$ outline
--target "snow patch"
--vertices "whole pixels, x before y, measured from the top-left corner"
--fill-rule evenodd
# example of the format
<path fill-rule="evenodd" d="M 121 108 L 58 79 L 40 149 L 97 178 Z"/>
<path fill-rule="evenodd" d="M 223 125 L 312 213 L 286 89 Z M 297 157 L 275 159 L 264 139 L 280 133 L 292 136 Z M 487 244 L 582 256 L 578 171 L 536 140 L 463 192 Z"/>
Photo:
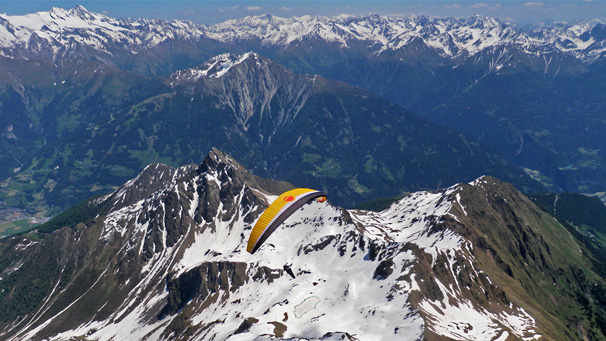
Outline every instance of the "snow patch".
<path fill-rule="evenodd" d="M 505 312 L 491 313 L 481 307 L 474 306 L 469 300 L 458 298 L 438 280 L 436 281 L 445 298 L 441 301 L 432 301 L 425 299 L 420 302 L 420 307 L 427 315 L 430 322 L 428 328 L 442 336 L 458 340 L 490 340 L 512 333 L 518 338 L 531 339 L 539 339 L 541 335 L 537 333 L 534 319 L 523 310 L 519 308 L 517 316 Z"/>

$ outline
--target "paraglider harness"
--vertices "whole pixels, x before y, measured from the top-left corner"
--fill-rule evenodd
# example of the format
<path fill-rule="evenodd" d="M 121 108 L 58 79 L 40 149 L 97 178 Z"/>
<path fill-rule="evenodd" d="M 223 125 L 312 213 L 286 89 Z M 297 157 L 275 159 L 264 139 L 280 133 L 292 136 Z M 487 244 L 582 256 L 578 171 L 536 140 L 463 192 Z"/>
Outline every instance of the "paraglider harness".
<path fill-rule="evenodd" d="M 291 268 L 292 264 L 292 263 L 290 264 L 285 264 L 283 267 L 284 271 L 290 275 L 294 280 L 295 278 L 295 277 L 294 273 Z"/>

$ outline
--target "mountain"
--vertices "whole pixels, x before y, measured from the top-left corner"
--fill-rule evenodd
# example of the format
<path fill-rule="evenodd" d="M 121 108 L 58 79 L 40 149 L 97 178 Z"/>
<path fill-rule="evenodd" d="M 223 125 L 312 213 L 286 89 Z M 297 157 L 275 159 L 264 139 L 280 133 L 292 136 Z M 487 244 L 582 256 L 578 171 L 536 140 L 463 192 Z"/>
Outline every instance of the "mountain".
<path fill-rule="evenodd" d="M 87 81 L 80 87 L 66 87 L 66 93 L 59 92 L 48 107 L 62 109 L 54 120 L 48 110 L 45 146 L 4 182 L 4 201 L 23 205 L 43 200 L 57 206 L 69 205 L 113 188 L 133 176 L 151 162 L 161 161 L 170 164 L 186 164 L 202 158 L 214 145 L 235 156 L 257 174 L 321 189 L 331 196 L 334 202 L 348 206 L 377 196 L 394 195 L 418 189 L 432 189 L 461 180 L 470 181 L 483 174 L 491 174 L 513 182 L 525 190 L 539 192 L 543 188 L 517 167 L 495 153 L 459 133 L 434 124 L 366 91 L 319 76 L 296 74 L 254 52 L 241 55 L 227 54 L 220 55 L 197 67 L 176 72 L 165 78 L 130 77 L 131 73 L 111 68 L 94 73 L 82 70 L 72 84 L 84 77 Z M 89 113 L 92 103 L 99 108 Z"/>
<path fill-rule="evenodd" d="M 591 269 L 587 254 L 564 227 L 510 185 L 488 176 L 437 191 L 412 193 L 381 212 L 342 209 L 329 202 L 308 204 L 286 220 L 254 256 L 244 250 L 253 223 L 276 195 L 292 186 L 286 183 L 263 179 L 251 174 L 229 156 L 213 148 L 201 164 L 176 168 L 152 163 L 142 173 L 112 193 L 89 202 L 87 207 L 98 214 L 63 228 L 56 224 L 54 230 L 10 237 L 1 241 L 0 294 L 0 337 L 31 339 L 155 339 L 187 340 L 302 339 L 309 340 L 360 339 L 462 339 L 601 339 L 606 334 L 604 280 Z M 296 278 L 285 275 L 282 264 L 291 262 Z"/>
<path fill-rule="evenodd" d="M 160 20 L 142 20 L 118 19 L 87 11 L 84 7 L 78 6 L 72 9 L 53 8 L 49 11 L 17 16 L 0 15 L 0 50 L 2 55 L 11 58 L 31 60 L 43 60 L 60 64 L 69 61 L 79 60 L 98 61 L 111 66 L 126 66 L 135 64 L 138 71 L 155 73 L 160 72 L 164 73 L 175 68 L 182 68 L 182 62 L 191 65 L 193 59 L 186 57 L 192 52 L 197 61 L 200 55 L 190 43 L 199 38 L 203 27 L 189 22 L 168 22 Z M 172 51 L 164 54 L 166 50 Z"/>
<path fill-rule="evenodd" d="M 555 55 L 530 57 L 518 51 L 503 47 L 493 52 L 483 52 L 463 62 L 444 61 L 427 66 L 415 61 L 403 63 L 399 54 L 385 55 L 381 58 L 352 58 L 332 67 L 325 75 L 368 89 L 406 108 L 414 108 L 416 112 L 433 121 L 461 131 L 495 148 L 554 191 L 602 192 L 604 175 L 603 171 L 604 153 L 604 116 L 601 108 L 605 104 L 601 92 L 606 86 L 606 78 L 592 64 L 590 68 L 567 57 Z"/>
<path fill-rule="evenodd" d="M 59 8 L 21 16 L 0 15 L 0 50 L 8 74 L 0 78 L 6 86 L 1 98 L 6 113 L 0 120 L 2 158 L 7 167 L 0 171 L 4 178 L 27 163 L 26 156 L 48 144 L 38 117 L 62 115 L 61 124 L 73 130 L 79 115 L 72 113 L 41 114 L 52 98 L 38 98 L 42 94 L 52 93 L 57 86 L 42 87 L 26 85 L 46 80 L 63 85 L 74 64 L 87 66 L 91 70 L 100 67 L 132 71 L 126 77 L 169 76 L 199 66 L 202 62 L 224 53 L 242 55 L 253 50 L 298 73 L 317 74 L 364 88 L 435 122 L 460 131 L 494 148 L 552 191 L 570 191 L 588 193 L 604 192 L 605 165 L 603 109 L 606 104 L 601 94 L 606 84 L 604 76 L 605 26 L 600 23 L 555 24 L 531 27 L 519 27 L 494 18 L 475 16 L 463 19 L 416 16 L 314 17 L 309 16 L 286 18 L 267 15 L 236 19 L 208 26 L 182 21 L 118 19 L 87 11 L 83 6 L 67 10 Z M 140 93 L 123 93 L 119 82 L 114 82 L 115 96 L 125 104 L 144 100 Z M 107 118 L 112 112 L 101 106 L 119 104 L 98 92 L 95 116 Z M 85 107 L 76 98 L 69 102 L 54 102 L 76 106 L 73 111 L 83 112 Z M 146 96 L 153 96 L 154 90 L 147 88 Z M 40 74 L 27 71 L 40 69 L 45 68 Z M 80 94 L 90 93 L 86 86 Z M 203 156 L 199 154 L 189 163 Z"/>

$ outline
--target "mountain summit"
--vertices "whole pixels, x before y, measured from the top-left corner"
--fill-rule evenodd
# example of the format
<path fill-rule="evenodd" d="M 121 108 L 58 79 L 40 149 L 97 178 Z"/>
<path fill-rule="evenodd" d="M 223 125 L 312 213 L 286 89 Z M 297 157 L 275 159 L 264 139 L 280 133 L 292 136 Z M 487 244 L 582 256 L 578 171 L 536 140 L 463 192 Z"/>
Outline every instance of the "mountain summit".
<path fill-rule="evenodd" d="M 574 339 L 603 337 L 602 331 L 589 321 L 605 316 L 603 310 L 594 304 L 581 314 L 584 299 L 601 300 L 594 294 L 605 288 L 603 280 L 588 268 L 586 259 L 566 230 L 510 185 L 489 177 L 434 192 L 417 192 L 398 201 L 382 213 L 342 209 L 329 203 L 312 202 L 289 217 L 254 256 L 246 252 L 246 241 L 253 224 L 267 205 L 291 185 L 254 177 L 229 156 L 214 149 L 201 164 L 174 169 L 155 164 L 111 195 L 90 202 L 91 218 L 34 239 L 27 235 L 1 240 L 0 298 L 2 338 L 51 339 L 87 338 L 100 340 L 119 339 L 224 340 L 302 338 L 310 340 L 355 339 L 460 339 Z M 284 263 L 292 263 L 294 279 L 282 270 Z"/>
<path fill-rule="evenodd" d="M 237 55 L 230 53 L 222 54 L 212 58 L 200 67 L 198 68 L 194 68 L 184 72 L 179 72 L 174 75 L 174 78 L 191 77 L 194 79 L 201 77 L 207 77 L 218 78 L 224 75 L 233 67 L 244 62 L 250 58 L 254 59 L 255 62 L 259 63 L 259 56 L 252 52 L 241 55 Z M 191 73 L 188 76 L 187 73 Z"/>

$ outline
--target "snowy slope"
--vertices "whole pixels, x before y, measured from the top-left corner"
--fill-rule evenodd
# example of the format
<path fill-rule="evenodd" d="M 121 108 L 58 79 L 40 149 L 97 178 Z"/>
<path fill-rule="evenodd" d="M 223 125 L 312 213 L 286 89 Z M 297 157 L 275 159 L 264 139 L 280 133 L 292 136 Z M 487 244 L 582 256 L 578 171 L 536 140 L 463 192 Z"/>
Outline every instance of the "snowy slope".
<path fill-rule="evenodd" d="M 183 41 L 197 44 L 209 40 L 230 45 L 243 41 L 259 42 L 263 45 L 284 48 L 306 41 L 324 41 L 346 49 L 358 46 L 377 54 L 387 50 L 399 50 L 418 40 L 447 58 L 463 58 L 474 55 L 482 51 L 504 46 L 510 46 L 530 54 L 547 54 L 555 50 L 587 62 L 592 62 L 602 57 L 606 49 L 603 24 L 560 24 L 529 29 L 517 28 L 493 18 L 476 16 L 465 19 L 435 18 L 420 16 L 383 16 L 373 15 L 364 17 L 342 16 L 333 17 L 311 16 L 284 18 L 268 15 L 240 18 L 209 26 L 183 21 L 117 19 L 89 12 L 82 6 L 67 10 L 55 7 L 50 11 L 18 16 L 0 15 L 0 48 L 4 56 L 30 58 L 36 56 L 70 56 L 75 51 L 85 48 L 91 49 L 110 55 L 126 53 L 135 54 L 168 41 Z"/>
<path fill-rule="evenodd" d="M 464 266 L 473 278 L 489 278 L 476 267 L 472 244 L 447 226 L 457 220 L 452 211 L 459 185 L 439 192 L 419 192 L 403 199 L 381 213 L 342 209 L 327 203 L 310 203 L 291 216 L 253 256 L 246 252 L 246 241 L 254 222 L 264 207 L 277 196 L 263 189 L 260 182 L 227 156 L 214 150 L 197 170 L 190 167 L 171 172 L 159 166 L 148 167 L 144 173 L 156 169 L 173 179 L 155 193 L 123 207 L 117 206 L 104 217 L 99 237 L 101 245 L 120 245 L 115 264 L 103 270 L 89 288 L 66 306 L 54 307 L 52 298 L 45 309 L 58 312 L 48 318 L 35 320 L 20 329 L 19 337 L 38 338 L 44 335 L 56 340 L 80 337 L 99 340 L 121 339 L 258 340 L 279 338 L 338 339 L 345 337 L 361 340 L 416 340 L 429 333 L 463 340 L 519 338 L 534 339 L 541 336 L 534 320 L 522 307 L 495 302 L 486 307 L 465 295 L 466 289 L 455 278 Z M 98 289 L 120 280 L 116 276 L 124 275 L 123 265 L 131 268 L 120 288 L 128 288 L 120 300 L 121 289 L 104 301 L 90 303 Z M 107 199 L 123 203 L 127 193 L 149 180 L 147 176 L 139 176 Z M 75 315 L 85 300 L 88 311 L 98 305 L 95 316 Z M 68 331 L 59 322 L 70 316 L 80 322 Z M 440 266 L 447 268 L 447 277 L 437 274 L 427 277 L 427 273 Z M 293 280 L 281 268 L 290 263 L 297 277 Z M 116 307 L 104 315 L 103 308 Z M 491 284 L 485 284 L 486 290 L 494 290 Z"/>
<path fill-rule="evenodd" d="M 256 59 L 260 57 L 253 52 L 249 52 L 241 55 L 237 55 L 229 53 L 221 54 L 212 58 L 208 61 L 199 67 L 189 69 L 175 72 L 171 77 L 173 79 L 178 82 L 181 81 L 195 82 L 200 79 L 208 77 L 211 78 L 219 78 L 227 73 L 232 67 L 242 63 L 247 59 L 251 57 Z"/>

